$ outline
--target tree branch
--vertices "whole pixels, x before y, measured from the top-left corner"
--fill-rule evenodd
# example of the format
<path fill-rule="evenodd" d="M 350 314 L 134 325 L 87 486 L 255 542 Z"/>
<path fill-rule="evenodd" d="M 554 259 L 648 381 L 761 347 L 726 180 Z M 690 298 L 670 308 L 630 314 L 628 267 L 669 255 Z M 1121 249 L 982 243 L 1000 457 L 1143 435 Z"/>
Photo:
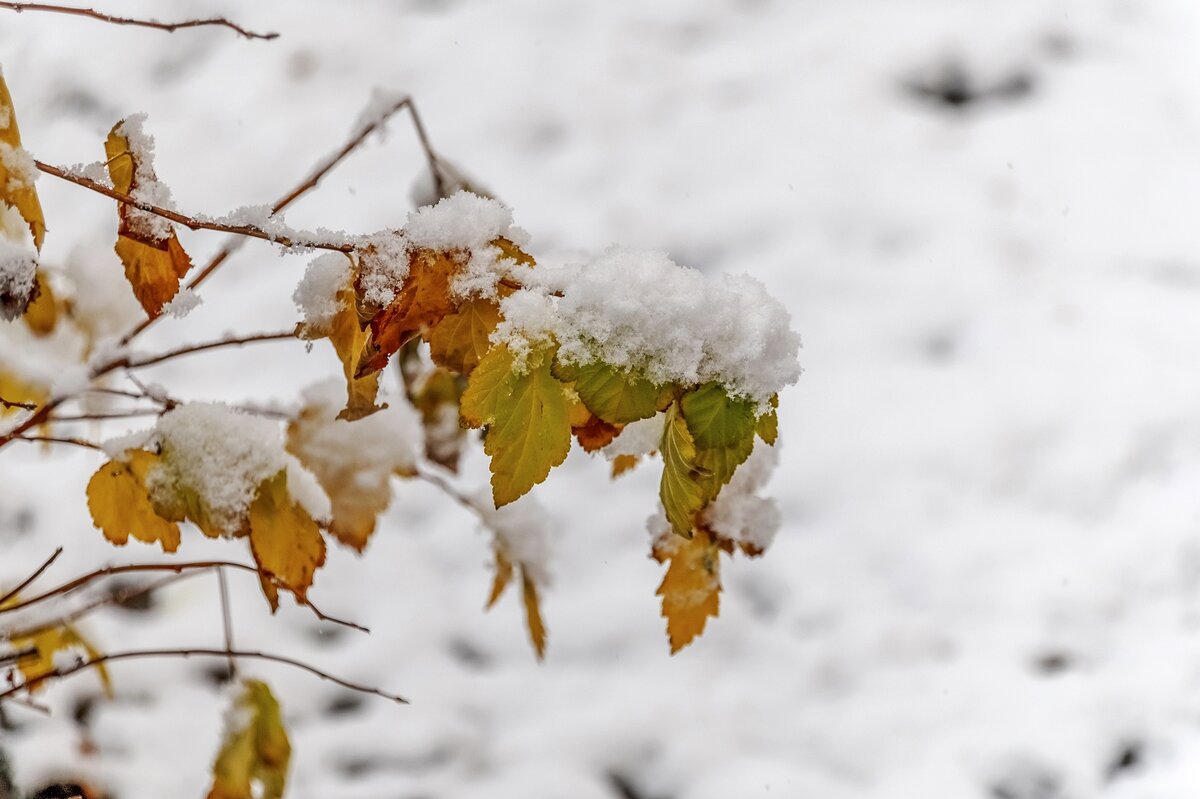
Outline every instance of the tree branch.
<path fill-rule="evenodd" d="M 66 444 L 93 450 L 102 450 L 102 447 L 96 443 L 77 438 L 52 436 L 13 434 L 10 439 L 31 442 L 41 442 Z"/>
<path fill-rule="evenodd" d="M 189 649 L 154 649 L 125 651 L 96 656 L 79 662 L 65 669 L 56 669 L 23 682 L 0 693 L 0 702 L 22 691 L 29 691 L 47 680 L 65 677 L 101 664 L 133 659 L 163 657 L 176 657 L 187 658 L 192 656 L 248 658 L 270 661 L 294 667 L 353 691 L 378 696 L 402 704 L 408 704 L 407 700 L 400 696 L 372 687 L 352 682 L 325 672 L 309 664 L 289 657 L 257 651 L 193 648 Z"/>
<path fill-rule="evenodd" d="M 7 409 L 20 409 L 33 411 L 37 408 L 37 404 L 33 402 L 10 401 L 0 396 L 0 405 Z"/>
<path fill-rule="evenodd" d="M 125 367 L 129 369 L 140 368 L 158 364 L 180 356 L 230 346 L 239 346 L 249 343 L 284 340 L 296 338 L 294 331 L 286 332 L 256 334 L 235 338 L 228 338 L 206 343 L 185 346 L 174 350 L 140 359 L 121 358 L 121 362 L 111 368 Z"/>
<path fill-rule="evenodd" d="M 252 32 L 224 18 L 191 19 L 172 23 L 166 23 L 153 20 L 118 17 L 91 9 L 27 2 L 0 2 L 0 8 L 14 11 L 20 13 L 26 11 L 48 12 L 85 17 L 116 25 L 125 25 L 145 27 L 171 32 L 181 29 L 209 26 L 220 26 L 229 28 L 247 39 L 271 40 L 280 37 L 277 32 L 263 34 Z"/>
<path fill-rule="evenodd" d="M 63 547 L 59 546 L 52 554 L 49 558 L 28 577 L 14 588 L 0 597 L 0 606 L 2 606 L 38 579 L 63 552 Z"/>

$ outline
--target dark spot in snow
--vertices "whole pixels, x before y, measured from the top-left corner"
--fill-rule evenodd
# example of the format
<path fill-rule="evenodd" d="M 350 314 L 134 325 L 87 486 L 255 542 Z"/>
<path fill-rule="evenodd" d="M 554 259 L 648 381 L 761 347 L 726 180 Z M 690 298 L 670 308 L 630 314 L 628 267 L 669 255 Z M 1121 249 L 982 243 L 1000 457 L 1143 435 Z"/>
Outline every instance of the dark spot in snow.
<path fill-rule="evenodd" d="M 234 675 L 228 664 L 224 661 L 220 661 L 203 667 L 203 675 L 209 682 L 216 686 L 223 686 L 232 680 Z"/>
<path fill-rule="evenodd" d="M 958 347 L 957 336 L 951 331 L 941 331 L 932 334 L 925 339 L 923 348 L 928 359 L 934 362 L 943 363 L 951 360 L 954 356 Z"/>
<path fill-rule="evenodd" d="M 144 586 L 140 584 L 127 581 L 117 581 L 112 584 L 109 594 L 113 605 L 127 611 L 137 613 L 151 611 L 157 604 L 152 591 L 142 590 Z"/>
<path fill-rule="evenodd" d="M 77 699 L 72 708 L 72 717 L 76 724 L 82 727 L 88 727 L 94 714 L 97 697 L 94 695 L 87 695 Z"/>
<path fill-rule="evenodd" d="M 1034 87 L 1034 79 L 1031 73 L 1021 69 L 1016 69 L 997 79 L 985 80 L 975 75 L 962 63 L 956 60 L 947 60 L 927 74 L 907 80 L 903 85 L 907 92 L 918 99 L 943 109 L 961 111 L 981 105 L 999 102 L 1010 102 L 1022 99 L 1031 94 Z"/>
<path fill-rule="evenodd" d="M 1136 770 L 1144 760 L 1144 746 L 1142 742 L 1134 740 L 1122 742 L 1114 756 L 1105 769 L 1106 778 L 1111 781 L 1127 771 Z"/>
<path fill-rule="evenodd" d="M 990 787 L 988 795 L 994 799 L 1063 799 L 1061 780 L 1057 775 L 1036 764 L 1025 763 L 1014 768 L 1011 773 L 994 782 Z"/>
<path fill-rule="evenodd" d="M 1034 669 L 1047 676 L 1053 676 L 1065 672 L 1075 664 L 1070 654 L 1060 651 L 1048 651 L 1038 656 L 1034 661 Z"/>
<path fill-rule="evenodd" d="M 47 785 L 30 794 L 29 799 L 81 799 L 103 799 L 103 795 L 79 783 L 62 782 Z"/>
<path fill-rule="evenodd" d="M 615 771 L 610 771 L 607 775 L 609 784 L 619 799 L 670 799 L 667 797 L 654 797 L 644 791 L 627 776 Z"/>
<path fill-rule="evenodd" d="M 462 664 L 472 669 L 481 670 L 489 668 L 492 662 L 492 657 L 473 643 L 465 639 L 457 638 L 449 642 L 449 650 L 451 655 Z"/>
<path fill-rule="evenodd" d="M 381 763 L 376 759 L 367 757 L 344 760 L 337 765 L 337 769 L 347 778 L 353 778 L 360 777 L 380 769 Z"/>
<path fill-rule="evenodd" d="M 344 694 L 338 696 L 328 703 L 325 708 L 325 714 L 329 716 L 341 716 L 353 714 L 359 711 L 364 706 L 364 701 L 362 697 L 349 694 Z"/>

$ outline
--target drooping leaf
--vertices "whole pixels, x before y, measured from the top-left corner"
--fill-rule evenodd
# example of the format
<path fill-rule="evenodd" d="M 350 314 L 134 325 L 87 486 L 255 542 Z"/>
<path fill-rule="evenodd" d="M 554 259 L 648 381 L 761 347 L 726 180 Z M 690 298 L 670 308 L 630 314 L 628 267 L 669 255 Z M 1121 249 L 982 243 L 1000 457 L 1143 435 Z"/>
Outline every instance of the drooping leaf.
<path fill-rule="evenodd" d="M 621 426 L 610 424 L 596 416 L 589 414 L 589 418 L 585 424 L 578 426 L 573 426 L 572 430 L 583 449 L 587 452 L 596 452 L 611 443 L 621 431 Z"/>
<path fill-rule="evenodd" d="M 485 298 L 476 298 L 461 304 L 456 312 L 447 315 L 427 333 L 431 357 L 436 364 L 464 375 L 469 375 L 491 346 L 489 337 L 501 320 L 499 306 L 495 301 Z"/>
<path fill-rule="evenodd" d="M 326 548 L 319 528 L 310 515 L 288 493 L 286 471 L 282 471 L 274 477 L 263 482 L 249 511 L 250 544 L 252 553 L 260 569 L 274 576 L 285 587 L 303 599 L 312 583 L 315 571 L 325 562 Z M 261 578 L 262 588 L 273 611 L 278 609 L 278 588 L 274 582 Z"/>
<path fill-rule="evenodd" d="M 130 536 L 146 543 L 159 543 L 165 552 L 175 552 L 180 542 L 179 524 L 161 518 L 155 511 L 144 483 L 146 475 L 158 462 L 158 455 L 139 449 L 126 452 L 126 460 L 114 460 L 103 465 L 91 478 L 87 487 L 88 506 L 95 526 L 101 530 L 109 541 L 116 545 L 126 545 Z"/>
<path fill-rule="evenodd" d="M 669 561 L 668 569 L 656 593 L 662 597 L 662 614 L 667 621 L 667 630 L 672 654 L 676 653 L 704 631 L 708 618 L 719 615 L 719 593 L 721 589 L 719 574 L 719 548 L 706 529 L 700 528 L 690 540 L 683 540 L 676 536 L 668 536 L 654 547 L 653 556 L 660 563 Z"/>
<path fill-rule="evenodd" d="M 703 508 L 705 503 L 705 492 L 701 483 L 706 475 L 696 464 L 697 449 L 686 422 L 680 413 L 678 403 L 674 403 L 667 409 L 661 449 L 664 466 L 660 487 L 660 498 L 668 520 L 677 534 L 691 539 L 695 514 Z"/>
<path fill-rule="evenodd" d="M 0 201 L 9 207 L 15 208 L 28 225 L 36 250 L 41 251 L 46 229 L 43 213 L 33 180 L 37 173 L 31 158 L 21 147 L 21 140 L 11 96 L 2 75 L 0 75 Z"/>
<path fill-rule="evenodd" d="M 39 268 L 36 274 L 36 287 L 34 297 L 28 306 L 22 318 L 33 333 L 40 337 L 48 335 L 54 330 L 60 315 L 60 302 L 53 291 L 43 270 Z"/>
<path fill-rule="evenodd" d="M 60 625 L 33 630 L 26 633 L 18 632 L 10 637 L 6 643 L 17 656 L 15 663 L 25 682 L 39 680 L 56 672 L 55 662 L 57 653 L 81 649 L 89 662 L 100 657 L 100 653 L 71 625 Z M 113 690 L 111 679 L 104 662 L 94 665 L 106 694 L 111 697 Z M 46 685 L 44 681 L 29 687 L 31 692 L 36 692 Z M 13 597 L 9 603 L 18 602 L 17 597 Z"/>
<path fill-rule="evenodd" d="M 266 684 L 257 680 L 245 680 L 243 693 L 237 698 L 228 716 L 224 740 L 213 767 L 213 784 L 207 799 L 281 799 L 285 789 L 291 754 L 291 746 L 283 724 L 281 711 L 277 701 Z"/>
<path fill-rule="evenodd" d="M 467 431 L 459 423 L 459 403 L 466 385 L 466 379 L 445 368 L 437 367 L 416 379 L 410 393 L 411 402 L 420 414 L 425 434 L 426 456 L 432 461 L 456 473 Z"/>
<path fill-rule="evenodd" d="M 721 386 L 714 382 L 709 382 L 684 394 L 681 401 L 681 411 L 698 449 L 709 449 L 729 446 L 753 434 L 755 427 L 754 405 L 747 400 L 731 398 Z"/>
<path fill-rule="evenodd" d="M 347 287 L 339 291 L 336 298 L 340 308 L 333 320 L 329 337 L 342 364 L 347 387 L 347 406 L 338 416 L 351 421 L 371 414 L 384 407 L 376 404 L 379 376 L 377 371 L 358 378 L 358 361 L 369 337 L 368 332 L 360 326 L 355 306 L 353 288 Z"/>
<path fill-rule="evenodd" d="M 538 660 L 544 659 L 547 635 L 544 623 L 541 616 L 539 598 L 536 585 L 526 572 L 522 568 L 523 602 L 526 613 L 527 626 Z"/>
<path fill-rule="evenodd" d="M 490 593 L 485 607 L 489 609 L 496 603 L 503 594 L 513 575 L 513 565 L 501 547 L 497 545 L 494 549 L 495 565 L 495 573 Z"/>
<path fill-rule="evenodd" d="M 756 433 L 764 442 L 773 447 L 777 441 L 778 431 L 778 395 L 773 395 L 770 400 L 770 404 L 771 410 L 759 417 L 756 423 Z"/>
<path fill-rule="evenodd" d="M 391 356 L 410 340 L 441 321 L 446 316 L 455 310 L 455 303 L 450 294 L 450 282 L 460 269 L 462 261 L 451 253 L 425 249 L 417 249 L 410 252 L 408 274 L 392 302 L 370 318 L 370 336 L 363 349 L 356 372 L 358 378 L 381 370 Z M 362 258 L 370 258 L 370 253 L 364 252 Z"/>
<path fill-rule="evenodd" d="M 118 202 L 119 221 L 118 239 L 114 249 L 124 265 L 126 276 L 137 299 L 150 318 L 158 317 L 162 307 L 176 295 L 182 278 L 192 266 L 190 259 L 180 244 L 173 229 L 167 235 L 157 235 L 147 231 L 133 221 L 135 213 L 145 213 Z M 127 138 L 118 132 L 124 121 L 113 127 L 106 140 L 107 167 L 115 190 L 127 194 L 135 194 L 139 188 L 140 176 L 153 173 L 150 165 L 138 164 Z"/>
<path fill-rule="evenodd" d="M 713 501 L 733 476 L 736 470 L 751 454 L 754 444 L 754 434 L 752 429 L 749 434 L 727 446 L 705 449 L 698 449 L 693 462 L 702 475 L 699 481 L 703 491 L 705 505 Z"/>
<path fill-rule="evenodd" d="M 563 462 L 569 450 L 571 431 L 569 419 L 568 398 L 563 386 L 551 374 L 549 353 L 533 353 L 528 356 L 525 372 L 517 371 L 514 356 L 507 346 L 498 345 L 487 354 L 472 373 L 461 403 L 462 416 L 472 427 L 486 427 L 484 439 L 485 451 L 491 458 L 493 496 L 497 508 L 517 499 L 546 478 L 551 468 Z"/>
<path fill-rule="evenodd" d="M 614 368 L 600 361 L 584 365 L 573 371 L 574 388 L 584 403 L 593 414 L 609 424 L 619 425 L 651 417 L 659 410 L 662 389 L 644 378 Z"/>

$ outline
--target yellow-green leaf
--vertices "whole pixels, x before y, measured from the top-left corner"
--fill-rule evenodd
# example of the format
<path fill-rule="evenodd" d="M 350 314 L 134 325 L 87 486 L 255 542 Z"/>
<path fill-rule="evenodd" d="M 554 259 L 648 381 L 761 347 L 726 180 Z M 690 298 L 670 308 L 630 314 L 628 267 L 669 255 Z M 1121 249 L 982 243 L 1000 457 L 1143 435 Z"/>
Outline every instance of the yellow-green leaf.
<path fill-rule="evenodd" d="M 431 357 L 436 364 L 467 376 L 475 368 L 491 346 L 488 338 L 501 320 L 499 307 L 495 301 L 485 298 L 477 298 L 461 304 L 457 311 L 446 316 L 427 333 Z"/>
<path fill-rule="evenodd" d="M 307 589 L 311 586 L 315 571 L 325 562 L 326 548 L 319 528 L 309 514 L 288 493 L 286 471 L 281 471 L 274 477 L 263 482 L 249 511 L 250 543 L 252 553 L 260 569 L 277 578 L 278 582 L 301 598 L 305 597 Z M 261 579 L 262 588 L 273 610 L 278 609 L 278 586 L 270 580 Z"/>
<path fill-rule="evenodd" d="M 95 526 L 101 530 L 109 541 L 118 546 L 127 544 L 130 536 L 149 544 L 159 543 L 165 552 L 175 552 L 180 542 L 179 524 L 164 519 L 156 513 L 144 483 L 146 475 L 158 462 L 158 455 L 142 450 L 131 450 L 126 453 L 126 460 L 114 460 L 103 465 L 91 478 L 86 489 L 88 506 Z"/>
<path fill-rule="evenodd" d="M 673 403 L 667 410 L 661 449 L 664 465 L 663 475 L 660 484 L 660 498 L 668 520 L 676 533 L 690 539 L 694 525 L 694 515 L 705 506 L 705 494 L 701 482 L 706 475 L 695 464 L 697 452 L 693 438 L 684 419 L 679 412 L 678 403 Z"/>
<path fill-rule="evenodd" d="M 681 409 L 697 448 L 706 449 L 729 446 L 753 433 L 755 428 L 754 404 L 746 400 L 731 398 L 720 385 L 714 382 L 709 382 L 685 394 L 681 401 Z"/>
<path fill-rule="evenodd" d="M 243 693 L 238 697 L 228 717 L 225 738 L 213 767 L 213 784 L 207 799 L 281 799 L 285 789 L 291 754 L 291 748 L 278 703 L 266 684 L 257 680 L 245 680 Z"/>
<path fill-rule="evenodd" d="M 6 205 L 16 209 L 29 227 L 36 248 L 39 252 L 43 244 L 46 227 L 43 213 L 33 180 L 37 173 L 33 171 L 31 176 L 20 173 L 25 169 L 36 170 L 27 154 L 21 148 L 21 140 L 11 96 L 2 75 L 0 75 L 0 144 L 0 200 Z M 24 162 L 23 168 L 15 166 Z"/>
<path fill-rule="evenodd" d="M 525 372 L 517 371 L 514 356 L 506 346 L 498 345 L 486 355 L 472 373 L 460 405 L 463 418 L 474 427 L 486 427 L 484 447 L 491 460 L 493 496 L 497 508 L 517 499 L 546 478 L 550 470 L 565 459 L 570 447 L 569 401 L 563 386 L 551 374 L 549 353 L 533 353 L 528 357 Z"/>
<path fill-rule="evenodd" d="M 661 389 L 650 381 L 631 373 L 616 369 L 602 362 L 593 362 L 573 370 L 574 388 L 584 403 L 594 415 L 611 424 L 625 424 L 650 417 L 657 413 Z"/>
<path fill-rule="evenodd" d="M 777 440 L 778 434 L 778 395 L 773 395 L 770 400 L 770 404 L 771 410 L 765 413 L 758 418 L 755 429 L 756 433 L 763 441 L 769 445 L 774 446 Z"/>
<path fill-rule="evenodd" d="M 702 450 L 698 449 L 694 461 L 695 466 L 703 474 L 699 481 L 704 493 L 704 504 L 706 505 L 715 499 L 724 485 L 728 483 L 736 470 L 751 454 L 754 444 L 753 431 L 750 434 L 728 446 Z"/>

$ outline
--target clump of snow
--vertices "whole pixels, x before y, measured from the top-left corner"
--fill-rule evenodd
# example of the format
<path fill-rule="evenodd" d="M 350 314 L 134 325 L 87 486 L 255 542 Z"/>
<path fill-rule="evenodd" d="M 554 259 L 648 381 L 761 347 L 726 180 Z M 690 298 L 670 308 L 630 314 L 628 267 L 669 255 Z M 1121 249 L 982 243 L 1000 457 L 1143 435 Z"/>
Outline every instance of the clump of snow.
<path fill-rule="evenodd" d="M 87 389 L 92 379 L 91 369 L 85 364 L 72 364 L 61 369 L 51 384 L 51 395 L 55 398 L 66 398 L 75 396 Z"/>
<path fill-rule="evenodd" d="M 148 444 L 161 450 L 161 465 L 147 475 L 147 488 L 157 505 L 177 508 L 185 491 L 194 493 L 213 524 L 230 536 L 239 533 L 260 484 L 286 468 L 287 462 L 278 424 L 270 420 L 248 414 L 220 403 L 195 402 L 178 406 L 160 417 Z"/>
<path fill-rule="evenodd" d="M 68 646 L 54 651 L 51 660 L 52 666 L 55 671 L 62 672 L 69 671 L 87 660 L 88 656 L 86 649 L 81 646 Z"/>
<path fill-rule="evenodd" d="M 173 209 L 170 189 L 157 179 L 154 168 L 154 138 L 143 130 L 146 113 L 138 113 L 128 117 L 116 126 L 115 132 L 126 139 L 135 167 L 130 195 L 139 201 L 163 208 Z M 166 240 L 173 230 L 171 221 L 157 215 L 128 206 L 124 206 L 125 219 L 133 232 L 155 241 Z"/>
<path fill-rule="evenodd" d="M 0 142 L 0 164 L 8 174 L 6 191 L 11 192 L 31 187 L 40 175 L 32 156 L 22 148 L 13 146 L 7 143 Z"/>
<path fill-rule="evenodd" d="M 349 259 L 338 253 L 323 253 L 311 261 L 292 296 L 293 301 L 301 313 L 305 333 L 310 336 L 327 335 L 340 306 L 337 294 L 349 285 L 351 274 Z"/>
<path fill-rule="evenodd" d="M 757 441 L 750 457 L 738 468 L 730 481 L 701 515 L 700 521 L 720 537 L 743 545 L 754 553 L 761 553 L 769 547 L 781 525 L 781 514 L 775 499 L 758 495 L 770 479 L 778 462 L 778 450 Z"/>
<path fill-rule="evenodd" d="M 36 288 L 37 255 L 35 251 L 0 239 L 0 316 L 6 320 L 11 321 L 22 315 L 30 302 L 34 299 Z"/>
<path fill-rule="evenodd" d="M 100 445 L 103 452 L 112 460 L 124 461 L 127 451 L 135 449 L 146 449 L 153 434 L 153 430 L 140 430 L 104 440 Z"/>
<path fill-rule="evenodd" d="M 530 494 L 500 508 L 495 508 L 490 490 L 484 489 L 473 498 L 473 504 L 477 507 L 483 526 L 497 537 L 497 545 L 511 562 L 520 566 L 533 582 L 539 586 L 545 586 L 550 584 L 551 538 L 551 521 L 543 506 Z"/>
<path fill-rule="evenodd" d="M 666 417 L 665 413 L 659 412 L 654 416 L 627 424 L 621 431 L 603 450 L 604 455 L 611 460 L 619 456 L 644 456 L 658 450 L 661 443 Z"/>
<path fill-rule="evenodd" d="M 405 402 L 394 402 L 384 409 L 352 422 L 336 418 L 346 402 L 344 382 L 330 379 L 309 387 L 302 394 L 305 411 L 297 424 L 303 427 L 301 433 L 290 437 L 290 449 L 313 469 L 322 482 L 342 484 L 353 483 L 367 492 L 385 490 L 393 474 L 413 471 L 424 448 L 422 427 L 416 411 Z"/>
<path fill-rule="evenodd" d="M 571 365 L 599 360 L 641 375 L 661 385 L 676 382 L 689 386 L 716 380 L 732 394 L 752 400 L 762 409 L 773 394 L 797 380 L 801 372 L 797 357 L 801 339 L 791 330 L 788 310 L 767 292 L 763 284 L 748 275 L 707 277 L 698 271 L 677 265 L 664 253 L 610 248 L 592 262 L 534 269 L 523 279 L 529 287 L 502 300 L 504 320 L 492 335 L 492 341 L 507 343 L 520 358 L 551 339 L 559 344 L 559 358 Z"/>
<path fill-rule="evenodd" d="M 519 247 L 528 243 L 528 234 L 513 225 L 512 210 L 495 200 L 464 191 L 459 191 L 433 205 L 422 207 L 410 213 L 403 228 L 397 232 L 378 235 L 366 241 L 372 248 L 365 250 L 358 279 L 358 287 L 366 304 L 382 308 L 391 302 L 408 272 L 410 254 L 415 250 L 426 249 L 449 253 L 460 263 L 450 287 L 452 293 L 461 298 L 480 296 L 495 297 L 498 281 L 508 274 L 513 265 L 492 242 L 499 238 L 507 238 Z"/>
<path fill-rule="evenodd" d="M 286 460 L 288 494 L 315 520 L 327 522 L 332 518 L 332 506 L 329 498 L 315 475 L 310 471 L 293 455 L 287 453 Z"/>
<path fill-rule="evenodd" d="M 175 318 L 184 318 L 204 301 L 193 289 L 181 288 L 176 294 L 162 309 L 163 312 Z"/>

